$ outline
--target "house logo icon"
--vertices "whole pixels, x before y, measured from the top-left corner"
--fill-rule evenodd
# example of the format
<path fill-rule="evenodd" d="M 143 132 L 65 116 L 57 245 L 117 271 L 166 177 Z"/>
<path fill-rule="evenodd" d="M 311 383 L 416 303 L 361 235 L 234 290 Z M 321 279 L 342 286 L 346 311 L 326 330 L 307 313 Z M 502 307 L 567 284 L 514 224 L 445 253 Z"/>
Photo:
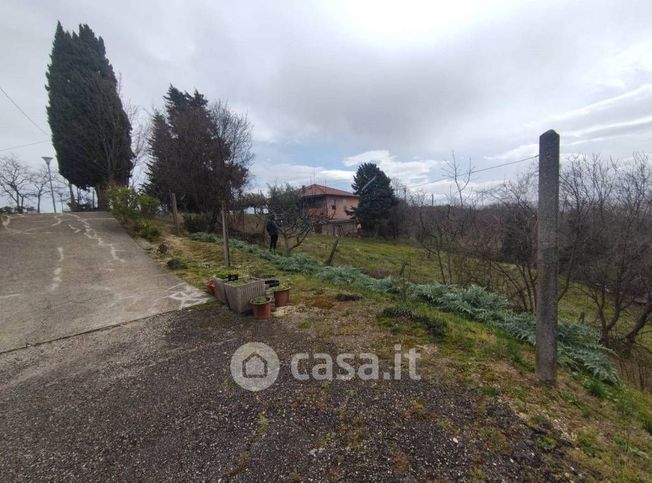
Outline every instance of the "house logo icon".
<path fill-rule="evenodd" d="M 243 362 L 243 376 L 246 378 L 266 378 L 268 371 L 267 364 L 267 360 L 260 355 L 256 352 L 254 352 L 247 357 Z"/>
<path fill-rule="evenodd" d="M 252 391 L 260 391 L 267 388 L 273 384 L 278 376 L 280 365 L 278 357 L 274 350 L 266 344 L 255 342 L 242 345 L 236 350 L 231 359 L 230 367 L 232 376 L 235 382 L 245 389 Z"/>

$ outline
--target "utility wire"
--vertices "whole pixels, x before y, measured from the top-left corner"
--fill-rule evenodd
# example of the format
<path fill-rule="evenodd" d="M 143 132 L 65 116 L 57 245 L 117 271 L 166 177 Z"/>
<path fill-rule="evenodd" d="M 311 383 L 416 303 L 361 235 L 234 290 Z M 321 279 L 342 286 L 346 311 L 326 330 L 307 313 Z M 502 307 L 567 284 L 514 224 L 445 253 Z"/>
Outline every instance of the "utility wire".
<path fill-rule="evenodd" d="M 0 149 L 0 152 L 13 150 L 16 149 L 47 143 L 51 142 L 48 140 L 42 140 L 44 141 L 40 141 L 31 143 L 4 148 Z"/>
<path fill-rule="evenodd" d="M 9 95 L 0 85 L 0 90 L 18 110 L 38 129 L 44 134 L 49 137 L 49 133 L 47 132 L 36 123 Z"/>
<path fill-rule="evenodd" d="M 473 174 L 503 167 L 516 164 L 538 158 L 539 155 L 535 155 L 529 157 L 514 161 L 504 163 L 484 168 L 470 171 L 472 175 Z M 412 186 L 411 188 L 415 188 L 423 185 L 432 184 L 443 181 L 449 180 L 452 178 L 449 176 L 417 184 Z"/>

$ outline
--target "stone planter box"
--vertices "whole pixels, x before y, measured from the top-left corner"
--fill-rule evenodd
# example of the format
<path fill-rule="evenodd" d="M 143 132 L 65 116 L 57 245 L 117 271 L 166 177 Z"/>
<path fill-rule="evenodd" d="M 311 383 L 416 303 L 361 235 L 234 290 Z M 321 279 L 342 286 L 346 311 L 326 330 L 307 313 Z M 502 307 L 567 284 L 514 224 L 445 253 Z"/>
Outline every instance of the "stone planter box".
<path fill-rule="evenodd" d="M 231 286 L 228 282 L 221 280 L 226 302 L 230 309 L 238 313 L 242 313 L 253 309 L 249 301 L 256 297 L 265 295 L 265 284 L 264 280 L 251 277 L 238 279 L 236 286 Z M 218 299 L 218 285 L 216 284 L 215 292 Z"/>
<path fill-rule="evenodd" d="M 214 284 L 214 288 L 213 293 L 216 298 L 221 302 L 225 304 L 227 303 L 225 291 L 224 285 L 225 287 L 226 280 L 219 278 L 213 278 L 212 280 Z"/>

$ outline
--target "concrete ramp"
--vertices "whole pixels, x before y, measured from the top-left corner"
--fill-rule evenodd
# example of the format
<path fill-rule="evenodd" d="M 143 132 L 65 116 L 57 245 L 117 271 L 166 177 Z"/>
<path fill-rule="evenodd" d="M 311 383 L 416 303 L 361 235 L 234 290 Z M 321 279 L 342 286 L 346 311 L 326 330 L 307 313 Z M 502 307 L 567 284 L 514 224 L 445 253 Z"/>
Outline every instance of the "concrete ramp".
<path fill-rule="evenodd" d="M 166 272 L 140 248 L 109 213 L 101 212 L 2 216 L 0 233 L 0 352 L 76 334 L 210 301 L 209 296 Z"/>

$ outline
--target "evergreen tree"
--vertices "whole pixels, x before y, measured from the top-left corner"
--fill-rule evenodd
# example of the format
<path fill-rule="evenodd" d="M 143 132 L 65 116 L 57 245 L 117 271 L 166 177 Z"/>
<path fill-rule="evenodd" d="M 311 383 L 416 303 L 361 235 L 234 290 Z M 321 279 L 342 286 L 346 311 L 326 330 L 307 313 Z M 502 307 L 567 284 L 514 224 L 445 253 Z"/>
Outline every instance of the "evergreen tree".
<path fill-rule="evenodd" d="M 360 222 L 363 228 L 366 232 L 373 231 L 377 234 L 380 227 L 388 218 L 391 208 L 397 204 L 397 200 L 392 187 L 390 178 L 374 163 L 363 163 L 359 167 L 354 177 L 354 181 L 352 187 L 355 193 L 360 197 L 358 206 L 355 210 L 354 215 Z"/>
<path fill-rule="evenodd" d="M 170 86 L 165 97 L 165 111 L 154 113 L 149 145 L 148 181 L 145 186 L 146 192 L 168 203 L 170 192 L 174 192 L 180 209 L 191 212 L 206 213 L 209 217 L 213 228 L 220 213 L 242 189 L 248 178 L 248 165 L 253 156 L 251 152 L 251 128 L 246 118 L 232 112 L 225 103 L 219 103 L 209 106 L 205 97 L 196 91 L 192 94 Z"/>
<path fill-rule="evenodd" d="M 47 74 L 49 102 L 47 112 L 60 172 L 69 182 L 84 189 L 94 187 L 98 194 L 98 207 L 107 208 L 106 189 L 113 185 L 127 185 L 133 167 L 130 132 L 131 127 L 118 93 L 118 84 L 112 67 L 107 58 L 103 38 L 97 37 L 88 25 L 80 25 L 78 33 L 65 31 L 58 22 Z"/>

